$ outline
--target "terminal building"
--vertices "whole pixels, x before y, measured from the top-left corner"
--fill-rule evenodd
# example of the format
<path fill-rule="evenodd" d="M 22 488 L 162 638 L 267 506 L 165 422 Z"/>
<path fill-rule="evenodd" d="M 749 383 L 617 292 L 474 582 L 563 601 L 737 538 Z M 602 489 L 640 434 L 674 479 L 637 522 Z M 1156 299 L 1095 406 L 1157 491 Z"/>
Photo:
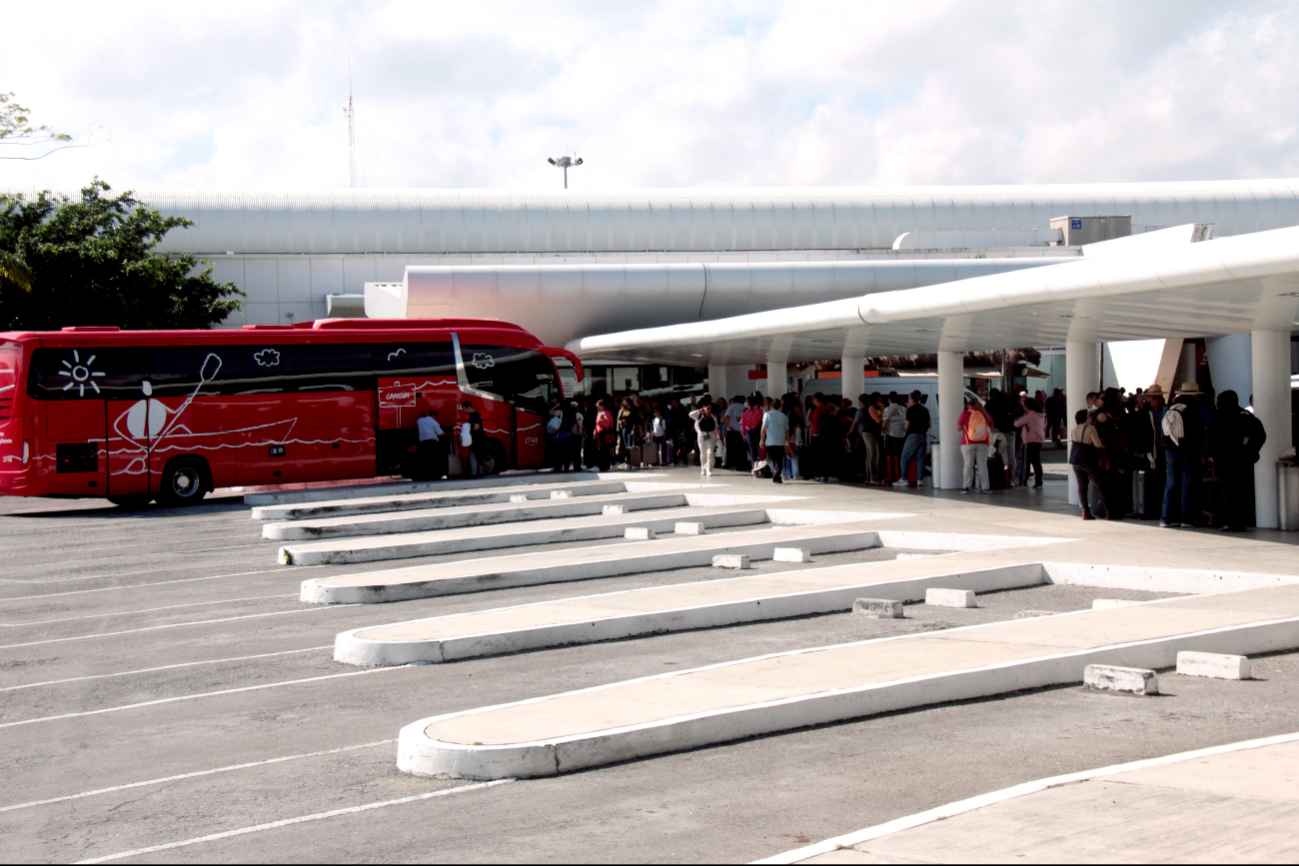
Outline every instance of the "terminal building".
<path fill-rule="evenodd" d="M 720 394 L 799 389 L 812 362 L 836 362 L 839 377 L 815 389 L 854 395 L 866 389 L 864 360 L 878 356 L 932 355 L 939 405 L 959 407 L 966 353 L 1032 347 L 1044 355 L 1042 384 L 1067 385 L 1071 413 L 1087 392 L 1112 383 L 1134 387 L 1202 379 L 1217 390 L 1235 389 L 1268 426 L 1267 469 L 1293 440 L 1292 387 L 1299 363 L 1295 334 L 1299 285 L 1299 179 L 1212 182 L 967 187 L 904 187 L 532 193 L 481 191 L 325 191 L 276 194 L 205 191 L 140 191 L 137 197 L 165 214 L 188 217 L 195 225 L 168 234 L 158 251 L 195 254 L 212 261 L 215 277 L 247 292 L 243 310 L 224 325 L 296 323 L 324 317 L 495 317 L 518 323 L 551 345 L 566 345 L 586 360 L 592 385 L 612 391 L 690 384 Z M 1260 525 L 1276 524 L 1276 485 L 1269 474 L 1258 485 Z M 949 440 L 936 461 L 940 486 L 954 486 L 959 452 Z"/>

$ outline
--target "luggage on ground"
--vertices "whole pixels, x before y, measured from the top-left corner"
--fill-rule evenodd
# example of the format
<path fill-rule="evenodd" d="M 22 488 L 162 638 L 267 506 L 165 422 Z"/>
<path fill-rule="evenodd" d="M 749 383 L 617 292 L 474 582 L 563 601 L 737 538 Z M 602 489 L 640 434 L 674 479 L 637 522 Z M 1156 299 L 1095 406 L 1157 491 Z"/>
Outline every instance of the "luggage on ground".
<path fill-rule="evenodd" d="M 1158 519 L 1161 515 L 1165 477 L 1162 472 L 1154 470 L 1135 470 L 1132 474 L 1132 514 L 1141 519 Z"/>
<path fill-rule="evenodd" d="M 1006 489 L 1008 485 L 1007 473 L 1004 462 L 999 454 L 994 452 L 987 460 L 987 465 L 989 484 L 991 490 L 999 490 Z"/>

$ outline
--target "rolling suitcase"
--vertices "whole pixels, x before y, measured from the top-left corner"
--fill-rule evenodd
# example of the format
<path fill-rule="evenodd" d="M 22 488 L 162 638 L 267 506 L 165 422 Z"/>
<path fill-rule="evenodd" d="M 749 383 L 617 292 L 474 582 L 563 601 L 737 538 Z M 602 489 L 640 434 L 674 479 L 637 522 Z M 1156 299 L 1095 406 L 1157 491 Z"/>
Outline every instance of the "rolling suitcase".
<path fill-rule="evenodd" d="M 642 447 L 638 445 L 634 445 L 627 450 L 627 455 L 626 460 L 627 464 L 630 469 L 639 469 L 642 464 L 643 451 Z"/>
<path fill-rule="evenodd" d="M 643 453 L 644 463 L 651 466 L 656 466 L 660 464 L 658 443 L 648 439 L 642 449 Z"/>
<path fill-rule="evenodd" d="M 1007 474 L 1003 460 L 999 454 L 994 453 L 987 459 L 987 466 L 990 490 L 1002 490 L 1007 488 Z"/>
<path fill-rule="evenodd" d="M 1163 473 L 1155 470 L 1135 470 L 1132 474 L 1132 513 L 1140 519 L 1156 519 L 1161 516 L 1163 491 L 1165 478 Z"/>

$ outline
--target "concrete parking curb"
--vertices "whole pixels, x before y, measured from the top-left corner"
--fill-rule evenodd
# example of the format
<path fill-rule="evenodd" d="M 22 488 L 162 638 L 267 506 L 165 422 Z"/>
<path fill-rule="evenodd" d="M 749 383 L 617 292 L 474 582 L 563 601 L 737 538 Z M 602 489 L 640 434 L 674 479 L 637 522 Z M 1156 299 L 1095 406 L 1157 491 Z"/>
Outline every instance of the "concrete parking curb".
<path fill-rule="evenodd" d="M 579 472 L 575 473 L 534 473 L 451 480 L 318 488 L 244 494 L 244 504 L 252 507 L 291 503 L 304 503 L 388 495 L 400 495 L 426 492 L 513 487 L 588 481 L 620 480 L 623 476 L 619 473 Z"/>
<path fill-rule="evenodd" d="M 354 665 L 398 665 L 416 662 L 441 662 L 519 651 L 850 610 L 862 592 L 882 592 L 897 600 L 923 599 L 927 587 L 944 581 L 985 592 L 1040 584 L 1043 579 L 1041 564 L 1032 562 L 953 572 L 957 564 L 951 557 L 932 557 L 921 570 L 912 562 L 890 569 L 894 562 L 868 563 L 615 592 L 381 626 L 368 626 L 343 632 L 336 637 L 334 660 Z M 888 570 L 914 570 L 915 576 L 889 578 Z M 483 625 L 480 631 L 456 634 L 466 623 Z M 788 588 L 804 582 L 807 588 L 773 594 L 772 588 Z M 516 626 L 492 630 L 492 619 Z M 550 621 L 567 609 L 573 612 L 566 620 Z M 533 624 L 519 624 L 531 615 Z M 604 615 L 591 616 L 593 609 Z"/>
<path fill-rule="evenodd" d="M 715 554 L 729 552 L 745 553 L 755 560 L 770 559 L 775 547 L 796 540 L 822 554 L 878 547 L 878 533 L 867 528 L 847 527 L 780 527 L 765 533 L 726 533 L 591 547 L 540 556 L 533 554 L 469 560 L 441 566 L 421 566 L 329 578 L 308 579 L 302 583 L 300 600 L 307 603 L 328 604 L 379 603 L 504 588 L 600 578 L 707 565 Z"/>
<path fill-rule="evenodd" d="M 653 516 L 613 515 L 536 520 L 524 526 L 512 526 L 507 533 L 494 526 L 483 526 L 294 544 L 280 547 L 277 558 L 281 564 L 296 565 L 351 564 L 505 548 L 624 537 L 628 526 L 641 526 L 668 534 L 684 515 L 703 522 L 710 528 L 745 526 L 769 523 L 764 509 L 701 509 L 684 506 L 661 509 Z"/>
<path fill-rule="evenodd" d="M 518 486 L 487 489 L 444 490 L 416 493 L 261 506 L 251 508 L 251 518 L 258 521 L 311 519 L 328 517 L 384 513 L 442 507 L 454 507 L 489 504 L 497 502 L 547 500 L 552 490 L 563 488 L 572 489 L 577 496 L 614 494 L 627 491 L 626 485 L 620 482 L 595 481 L 529 485 L 521 493 Z M 687 485 L 662 484 L 663 489 L 681 489 Z"/>
<path fill-rule="evenodd" d="M 618 494 L 567 498 L 551 498 L 523 503 L 491 503 L 461 507 L 421 509 L 409 511 L 265 523 L 262 528 L 262 538 L 282 541 L 323 539 L 408 533 L 584 516 L 616 516 L 618 512 L 605 512 L 605 506 L 616 502 L 625 512 L 684 507 L 691 505 L 685 493 L 635 494 Z"/>
<path fill-rule="evenodd" d="M 775 654 L 419 720 L 401 730 L 397 766 L 413 774 L 479 779 L 552 775 L 631 759 L 915 707 L 1081 681 L 1088 663 L 1153 668 L 1171 667 L 1179 650 L 1256 654 L 1299 647 L 1299 594 L 1293 587 L 1157 601 L 1112 611 L 1083 611 L 1049 618 L 1016 620 L 933 633 Z M 927 658 L 933 673 L 862 683 L 851 661 L 862 654 L 890 657 L 898 651 Z M 1160 636 L 1062 650 L 1069 642 L 1116 634 L 1138 636 L 1145 632 Z M 774 665 L 797 679 L 774 686 L 769 678 Z M 977 654 L 1006 660 L 984 665 L 969 664 Z M 1297 615 L 1275 618 L 1275 608 L 1294 609 Z M 950 652 L 950 667 L 944 671 L 937 660 Z M 554 732 L 539 739 L 527 736 L 528 730 Z M 1190 628 L 1191 624 L 1225 623 L 1215 628 Z M 837 688 L 817 687 L 837 680 L 846 684 Z M 897 661 L 883 665 L 884 672 L 896 669 Z M 696 708 L 675 714 L 672 707 Z"/>

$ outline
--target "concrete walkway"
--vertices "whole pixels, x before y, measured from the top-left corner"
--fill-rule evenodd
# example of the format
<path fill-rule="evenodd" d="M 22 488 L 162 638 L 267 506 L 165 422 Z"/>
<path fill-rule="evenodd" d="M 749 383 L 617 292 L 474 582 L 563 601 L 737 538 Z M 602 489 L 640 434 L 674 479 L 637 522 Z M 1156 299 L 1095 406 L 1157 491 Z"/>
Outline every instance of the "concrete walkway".
<path fill-rule="evenodd" d="M 1299 855 L 1299 737 L 1298 733 L 1210 748 L 1040 780 L 951 804 L 756 862 L 763 863 L 1039 863 L 1062 862 L 1109 863 L 1295 863 Z"/>
<path fill-rule="evenodd" d="M 1161 600 L 1117 609 L 1073 613 L 765 656 L 420 720 L 401 729 L 398 768 L 417 774 L 480 779 L 544 776 L 651 755 L 941 702 L 968 699 L 1081 680 L 1085 665 L 1098 663 L 1157 669 L 1171 666 L 1179 649 L 1251 655 L 1299 646 L 1299 585 Z"/>
<path fill-rule="evenodd" d="M 1037 585 L 1043 582 L 1043 567 L 1036 561 L 1006 564 L 1002 552 L 943 555 L 928 558 L 862 563 L 638 589 L 356 629 L 337 635 L 334 660 L 357 665 L 392 665 L 416 662 L 439 662 L 532 649 L 849 610 L 858 597 L 869 596 L 901 601 L 923 600 L 929 587 L 966 589 L 981 592 Z"/>

